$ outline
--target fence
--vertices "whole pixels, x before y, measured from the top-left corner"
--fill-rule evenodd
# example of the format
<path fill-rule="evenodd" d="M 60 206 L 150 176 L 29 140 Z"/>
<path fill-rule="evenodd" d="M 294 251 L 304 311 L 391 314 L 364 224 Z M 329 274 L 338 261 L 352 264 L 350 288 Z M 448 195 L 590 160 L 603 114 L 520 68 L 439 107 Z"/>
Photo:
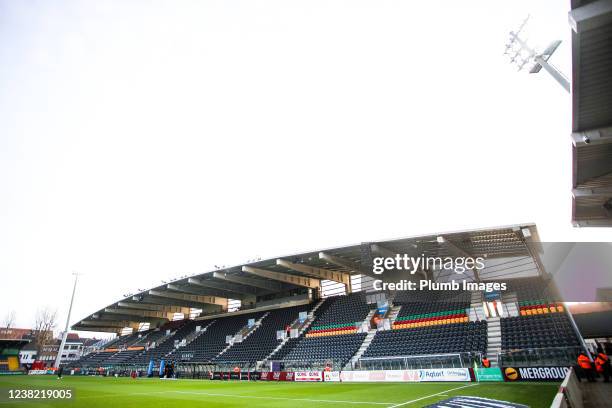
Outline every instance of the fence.
<path fill-rule="evenodd" d="M 397 370 L 420 369 L 453 368 L 458 368 L 471 367 L 474 361 L 480 362 L 481 358 L 480 353 L 450 353 L 448 354 L 440 354 L 409 356 L 387 357 L 371 357 L 359 359 L 354 365 L 354 370 Z"/>
<path fill-rule="evenodd" d="M 574 364 L 577 356 L 583 349 L 579 347 L 550 347 L 548 348 L 537 348 L 521 349 L 508 351 L 504 351 L 498 354 L 498 361 L 500 366 L 524 367 L 525 366 L 570 366 Z"/>

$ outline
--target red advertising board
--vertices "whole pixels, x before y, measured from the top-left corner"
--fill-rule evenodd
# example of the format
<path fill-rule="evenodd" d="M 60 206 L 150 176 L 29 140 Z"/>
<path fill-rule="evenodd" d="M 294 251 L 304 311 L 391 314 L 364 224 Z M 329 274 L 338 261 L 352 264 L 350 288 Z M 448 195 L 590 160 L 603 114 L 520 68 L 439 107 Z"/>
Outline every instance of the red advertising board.
<path fill-rule="evenodd" d="M 281 371 L 283 372 L 262 372 L 261 375 L 261 380 L 266 381 L 294 381 L 294 373 L 292 372 L 287 372 Z"/>

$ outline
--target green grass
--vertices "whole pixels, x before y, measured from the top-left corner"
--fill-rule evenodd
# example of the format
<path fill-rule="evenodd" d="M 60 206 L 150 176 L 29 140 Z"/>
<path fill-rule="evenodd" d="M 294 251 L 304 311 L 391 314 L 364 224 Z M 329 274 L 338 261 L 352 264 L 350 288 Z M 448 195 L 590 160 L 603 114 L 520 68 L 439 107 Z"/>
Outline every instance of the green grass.
<path fill-rule="evenodd" d="M 246 407 L 253 408 L 298 407 L 302 408 L 343 406 L 388 408 L 400 403 L 402 407 L 421 407 L 453 396 L 466 395 L 498 399 L 524 404 L 533 407 L 549 407 L 558 387 L 557 383 L 302 383 L 280 382 L 236 382 L 201 380 L 169 380 L 149 379 L 77 377 L 65 376 L 61 381 L 52 376 L 0 376 L 0 407 L 58 407 L 111 408 L 132 407 L 137 408 L 206 407 Z M 71 388 L 75 397 L 71 400 L 61 400 L 11 401 L 7 399 L 8 389 L 29 389 Z"/>

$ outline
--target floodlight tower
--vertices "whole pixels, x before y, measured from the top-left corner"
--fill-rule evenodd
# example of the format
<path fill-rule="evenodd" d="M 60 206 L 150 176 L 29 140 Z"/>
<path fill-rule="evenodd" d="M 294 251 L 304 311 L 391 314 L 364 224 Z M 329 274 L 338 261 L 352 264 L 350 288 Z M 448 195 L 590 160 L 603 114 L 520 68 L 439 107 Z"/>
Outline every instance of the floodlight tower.
<path fill-rule="evenodd" d="M 69 325 L 76 289 L 79 273 L 73 272 L 74 277 L 75 276 L 73 289 L 65 328 L 62 339 L 54 365 L 55 368 L 59 368 L 61 361 L 62 355 L 67 338 L 69 327 Z"/>
<path fill-rule="evenodd" d="M 529 66 L 529 73 L 534 74 L 539 72 L 543 67 L 569 94 L 570 90 L 570 84 L 565 75 L 552 65 L 547 62 L 562 42 L 559 40 L 552 41 L 546 49 L 541 53 L 530 47 L 526 41 L 520 37 L 521 32 L 527 24 L 530 16 L 527 16 L 516 32 L 510 31 L 510 38 L 506 46 L 504 54 L 510 56 L 510 63 L 517 65 L 519 71 L 523 70 L 524 66 Z"/>

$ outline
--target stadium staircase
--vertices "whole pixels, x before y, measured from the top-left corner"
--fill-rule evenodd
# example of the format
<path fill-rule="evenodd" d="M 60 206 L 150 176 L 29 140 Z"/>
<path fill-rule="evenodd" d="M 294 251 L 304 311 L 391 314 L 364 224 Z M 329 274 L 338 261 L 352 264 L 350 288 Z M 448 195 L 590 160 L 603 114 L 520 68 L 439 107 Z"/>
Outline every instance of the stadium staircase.
<path fill-rule="evenodd" d="M 502 293 L 502 301 L 505 307 L 505 311 L 507 312 L 507 316 L 514 317 L 519 316 L 518 299 L 516 293 Z"/>
<path fill-rule="evenodd" d="M 238 344 L 244 341 L 262 325 L 262 321 L 271 313 L 266 311 L 260 319 L 258 319 L 252 327 L 245 326 L 232 337 L 232 341 L 222 350 L 214 357 L 214 360 L 219 359 L 220 355 L 221 356 L 231 348 L 234 344 Z M 239 343 L 235 341 L 238 336 L 243 336 Z"/>
<path fill-rule="evenodd" d="M 91 346 L 93 350 L 97 351 L 98 350 L 105 348 L 107 344 L 111 343 L 113 341 L 117 339 L 103 339 L 95 343 Z"/>
<path fill-rule="evenodd" d="M 396 319 L 401 309 L 401 305 L 396 305 L 398 306 L 393 306 L 390 308 L 389 319 L 390 325 L 392 326 Z"/>
<path fill-rule="evenodd" d="M 483 307 L 483 297 L 482 292 L 478 291 L 472 291 L 471 294 L 470 306 L 468 310 L 469 321 L 477 321 L 485 319 L 486 317 Z"/>
<path fill-rule="evenodd" d="M 325 299 L 320 299 L 318 303 L 308 312 L 307 319 L 302 323 L 299 322 L 299 316 L 291 325 L 291 329 L 298 328 L 298 338 L 302 336 L 304 333 L 310 326 L 315 319 L 315 313 L 321 306 L 325 301 Z M 264 364 L 270 360 L 275 354 L 281 350 L 290 339 L 289 337 L 285 337 L 277 347 L 264 359 L 258 362 L 257 363 L 257 369 L 261 368 Z"/>
<path fill-rule="evenodd" d="M 501 350 L 502 342 L 501 335 L 502 337 L 500 318 L 496 317 L 494 318 L 488 318 L 487 321 L 488 330 L 487 331 L 487 356 L 491 363 L 491 366 L 494 367 L 498 366 L 498 357 Z"/>
<path fill-rule="evenodd" d="M 169 338 L 174 336 L 175 332 L 171 331 L 172 332 L 163 335 L 155 340 L 151 347 L 151 348 L 155 348 L 161 345 L 166 342 Z"/>
<path fill-rule="evenodd" d="M 370 329 L 363 342 L 359 348 L 357 352 L 345 366 L 343 370 L 352 370 L 355 364 L 361 357 L 365 352 L 369 346 L 377 332 L 377 329 Z"/>
<path fill-rule="evenodd" d="M 211 325 L 212 326 L 216 321 L 217 320 L 212 320 L 206 326 L 202 327 L 201 327 L 199 331 L 195 331 L 195 330 L 187 335 L 184 339 L 179 339 L 179 343 L 176 345 L 175 349 L 188 346 L 191 342 L 195 341 L 198 337 L 205 333 Z"/>

